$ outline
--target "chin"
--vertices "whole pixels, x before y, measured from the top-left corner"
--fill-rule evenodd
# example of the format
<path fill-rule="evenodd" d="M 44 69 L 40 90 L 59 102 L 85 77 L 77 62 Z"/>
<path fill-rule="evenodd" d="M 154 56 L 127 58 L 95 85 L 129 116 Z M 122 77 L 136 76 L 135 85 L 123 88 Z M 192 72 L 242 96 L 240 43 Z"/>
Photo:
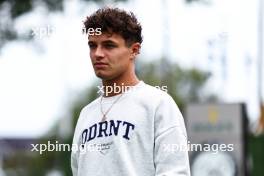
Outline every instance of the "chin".
<path fill-rule="evenodd" d="M 108 74 L 97 73 L 96 76 L 101 79 L 103 80 L 110 81 L 108 80 L 113 80 L 118 77 L 114 75 L 108 75 L 110 74 L 106 75 Z"/>
<path fill-rule="evenodd" d="M 97 77 L 103 80 L 113 80 L 119 78 L 122 74 L 122 72 L 120 72 L 116 71 L 116 72 L 108 70 L 95 70 L 95 73 Z"/>
<path fill-rule="evenodd" d="M 103 80 L 107 80 L 111 79 L 111 76 L 104 74 L 100 72 L 96 73 L 96 76 L 101 79 Z"/>

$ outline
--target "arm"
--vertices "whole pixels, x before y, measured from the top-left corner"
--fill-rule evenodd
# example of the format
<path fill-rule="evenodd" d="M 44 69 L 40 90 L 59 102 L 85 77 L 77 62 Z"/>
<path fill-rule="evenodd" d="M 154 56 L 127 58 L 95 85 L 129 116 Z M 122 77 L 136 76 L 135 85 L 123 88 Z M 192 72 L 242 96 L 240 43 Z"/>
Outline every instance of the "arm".
<path fill-rule="evenodd" d="M 78 166 L 80 151 L 80 135 L 79 128 L 80 130 L 79 124 L 79 120 L 83 117 L 84 111 L 84 109 L 82 109 L 82 112 L 81 110 L 80 115 L 77 123 L 75 129 L 73 138 L 71 154 L 71 163 L 72 175 L 74 176 L 78 176 Z"/>
<path fill-rule="evenodd" d="M 154 161 L 156 172 L 155 176 L 190 176 L 190 172 L 188 155 L 187 144 L 187 138 L 186 131 L 184 123 L 183 118 L 177 106 L 173 100 L 170 96 L 166 96 L 160 103 L 156 110 L 155 117 L 155 136 L 154 157 Z"/>
<path fill-rule="evenodd" d="M 77 155 L 76 157 L 77 153 L 72 151 L 71 156 L 71 164 L 72 174 L 73 176 L 77 176 L 78 174 L 78 166 L 77 157 L 76 159 Z"/>

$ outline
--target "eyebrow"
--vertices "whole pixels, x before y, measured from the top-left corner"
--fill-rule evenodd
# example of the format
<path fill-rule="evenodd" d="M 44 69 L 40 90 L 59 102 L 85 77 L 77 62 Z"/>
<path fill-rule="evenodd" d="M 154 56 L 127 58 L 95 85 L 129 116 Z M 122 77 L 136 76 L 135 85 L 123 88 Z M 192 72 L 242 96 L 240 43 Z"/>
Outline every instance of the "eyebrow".
<path fill-rule="evenodd" d="M 103 41 L 102 44 L 109 44 L 109 43 L 113 44 L 117 44 L 115 41 L 111 40 L 105 40 L 107 41 Z"/>
<path fill-rule="evenodd" d="M 111 40 L 106 40 L 101 43 L 105 44 L 112 43 L 114 44 L 117 44 L 115 41 Z M 88 41 L 88 44 L 93 44 L 97 42 L 94 41 Z"/>

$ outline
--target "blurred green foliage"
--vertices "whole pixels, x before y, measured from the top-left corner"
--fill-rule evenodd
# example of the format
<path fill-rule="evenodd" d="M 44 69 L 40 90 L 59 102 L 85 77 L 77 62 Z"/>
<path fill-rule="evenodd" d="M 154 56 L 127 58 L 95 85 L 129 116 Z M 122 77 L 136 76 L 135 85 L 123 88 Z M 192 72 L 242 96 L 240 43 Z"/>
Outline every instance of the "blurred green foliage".
<path fill-rule="evenodd" d="M 0 49 L 8 42 L 15 40 L 29 40 L 32 38 L 29 36 L 19 36 L 17 31 L 14 28 L 15 19 L 24 14 L 33 10 L 34 4 L 40 4 L 46 6 L 48 10 L 53 11 L 62 11 L 63 9 L 63 0 L 40 0 L 36 1 L 32 0 L 0 0 L 0 13 L 5 15 L 0 18 Z"/>
<path fill-rule="evenodd" d="M 185 69 L 182 68 L 178 65 L 165 59 L 162 59 L 156 62 L 146 63 L 145 64 L 141 63 L 137 69 L 138 74 L 140 79 L 145 80 L 145 82 L 151 85 L 156 86 L 167 86 L 168 92 L 173 98 L 178 105 L 181 111 L 183 109 L 184 105 L 190 102 L 194 102 L 215 101 L 218 99 L 213 95 L 202 95 L 202 89 L 210 76 L 210 73 L 201 71 L 195 68 Z"/>
<path fill-rule="evenodd" d="M 263 176 L 264 174 L 264 140 L 264 136 L 263 134 L 259 136 L 250 135 L 249 138 L 248 142 L 249 152 L 249 156 L 252 162 L 252 171 L 251 176 Z"/>
<path fill-rule="evenodd" d="M 35 3 L 39 3 L 44 5 L 51 11 L 59 10 L 63 10 L 63 0 L 41 0 L 37 1 L 31 0 L 0 0 L 0 7 L 4 7 L 4 5 L 7 9 L 9 6 L 12 19 L 13 19 L 19 16 L 32 10 L 34 2 Z"/>

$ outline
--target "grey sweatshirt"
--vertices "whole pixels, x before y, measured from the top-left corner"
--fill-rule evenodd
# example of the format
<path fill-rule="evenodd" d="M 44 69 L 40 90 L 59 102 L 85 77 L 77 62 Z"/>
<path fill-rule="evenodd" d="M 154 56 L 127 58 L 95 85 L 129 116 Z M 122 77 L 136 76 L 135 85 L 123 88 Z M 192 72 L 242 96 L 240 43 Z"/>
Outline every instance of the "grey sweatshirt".
<path fill-rule="evenodd" d="M 71 159 L 71 164 L 73 176 L 168 176 L 189 176 L 190 174 L 187 144 L 187 136 L 183 118 L 177 106 L 171 97 L 165 92 L 140 81 L 139 83 L 130 90 L 124 93 L 120 99 L 116 102 L 117 98 L 121 95 L 105 98 L 98 98 L 82 109 L 77 123 L 73 140 L 73 149 Z M 101 121 L 103 115 L 101 111 L 106 112 L 112 106 L 108 113 L 106 121 Z"/>

